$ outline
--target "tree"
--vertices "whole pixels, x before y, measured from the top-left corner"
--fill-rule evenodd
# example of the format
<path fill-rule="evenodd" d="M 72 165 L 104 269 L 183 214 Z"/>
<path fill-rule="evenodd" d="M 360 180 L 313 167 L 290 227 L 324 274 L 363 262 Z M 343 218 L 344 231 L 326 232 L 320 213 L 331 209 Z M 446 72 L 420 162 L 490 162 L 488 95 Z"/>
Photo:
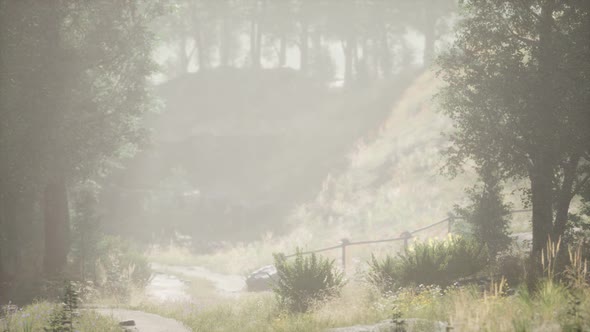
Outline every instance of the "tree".
<path fill-rule="evenodd" d="M 465 16 L 458 26 L 457 37 L 451 49 L 439 59 L 440 75 L 446 83 L 438 97 L 444 112 L 454 120 L 455 130 L 450 137 L 453 144 L 448 151 L 449 170 L 457 171 L 464 161 L 471 159 L 478 165 L 491 164 L 497 167 L 501 179 L 529 178 L 530 187 L 525 188 L 528 194 L 525 198 L 532 206 L 533 243 L 531 256 L 537 263 L 549 237 L 556 239 L 564 234 L 571 201 L 587 183 L 590 176 L 590 113 L 588 109 L 590 93 L 590 3 L 583 1 L 530 0 L 522 1 L 490 0 L 486 1 L 465 1 L 463 5 Z"/>
<path fill-rule="evenodd" d="M 455 9 L 456 1 L 450 0 L 412 0 L 403 4 L 407 7 L 404 10 L 408 15 L 411 21 L 409 23 L 419 30 L 424 36 L 423 62 L 425 67 L 431 65 L 435 57 L 435 42 L 440 37 L 441 33 L 440 29 L 444 18 L 448 17 Z"/>
<path fill-rule="evenodd" d="M 0 85 L 0 117 L 3 128 L 0 132 L 1 173 L 2 227 L 11 231 L 8 236 L 29 240 L 34 238 L 36 219 L 42 217 L 44 228 L 44 270 L 49 276 L 61 272 L 66 263 L 69 246 L 69 218 L 68 187 L 77 181 L 102 175 L 119 159 L 133 154 L 146 136 L 138 124 L 140 116 L 152 107 L 147 80 L 156 68 L 151 58 L 152 37 L 147 28 L 148 21 L 160 11 L 154 3 L 131 1 L 89 1 L 57 0 L 37 2 L 4 1 L 0 2 L 2 10 L 2 55 Z"/>

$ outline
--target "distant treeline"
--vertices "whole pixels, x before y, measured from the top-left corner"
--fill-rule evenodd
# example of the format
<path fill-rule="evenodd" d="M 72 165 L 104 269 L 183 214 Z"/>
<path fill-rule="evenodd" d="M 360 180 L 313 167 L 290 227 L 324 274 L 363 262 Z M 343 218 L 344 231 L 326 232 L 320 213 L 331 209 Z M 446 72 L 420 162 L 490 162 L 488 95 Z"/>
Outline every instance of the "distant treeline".
<path fill-rule="evenodd" d="M 417 55 L 413 54 L 405 37 L 410 29 L 424 36 L 423 60 L 428 65 L 434 57 L 435 41 L 449 29 L 451 16 L 456 7 L 456 1 L 450 0 L 203 0 L 177 0 L 169 4 L 168 13 L 158 21 L 156 29 L 169 48 L 176 50 L 168 63 L 168 73 L 179 73 L 218 66 L 249 66 L 256 68 L 263 66 L 297 66 L 302 72 L 329 79 L 334 77 L 334 54 L 339 48 L 344 60 L 344 79 L 347 83 L 354 78 L 373 77 L 386 77 L 405 62 L 411 62 Z"/>

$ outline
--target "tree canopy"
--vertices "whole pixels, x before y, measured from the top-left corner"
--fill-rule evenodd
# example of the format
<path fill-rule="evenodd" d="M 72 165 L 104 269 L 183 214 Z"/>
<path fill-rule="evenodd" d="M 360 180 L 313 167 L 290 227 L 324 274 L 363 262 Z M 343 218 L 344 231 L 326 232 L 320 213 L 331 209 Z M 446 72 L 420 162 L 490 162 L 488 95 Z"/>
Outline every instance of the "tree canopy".
<path fill-rule="evenodd" d="M 11 269 L 16 271 L 22 266 L 28 241 L 32 241 L 38 220 L 43 216 L 45 233 L 45 271 L 49 273 L 63 269 L 68 251 L 69 215 L 67 187 L 79 181 L 103 175 L 118 159 L 132 155 L 145 136 L 139 124 L 140 116 L 153 107 L 147 80 L 156 68 L 151 56 L 154 35 L 148 31 L 148 23 L 158 12 L 157 8 L 148 2 L 126 1 L 78 1 L 60 0 L 36 2 L 2 0 L 0 4 L 0 42 L 2 46 L 0 68 L 0 230 L 6 240 L 0 244 L 0 256 L 9 257 Z"/>
<path fill-rule="evenodd" d="M 479 166 L 490 164 L 496 165 L 503 180 L 528 178 L 530 185 L 525 188 L 525 200 L 532 205 L 533 246 L 532 255 L 538 258 L 549 237 L 554 240 L 563 235 L 572 199 L 587 188 L 590 174 L 590 112 L 588 108 L 590 93 L 590 3 L 583 1 L 532 0 L 518 1 L 491 0 L 487 1 L 463 1 L 463 18 L 459 24 L 455 41 L 451 49 L 439 59 L 440 75 L 446 83 L 438 98 L 444 112 L 454 120 L 455 130 L 451 136 L 452 145 L 448 151 L 448 166 L 451 171 L 457 171 L 469 159 Z"/>

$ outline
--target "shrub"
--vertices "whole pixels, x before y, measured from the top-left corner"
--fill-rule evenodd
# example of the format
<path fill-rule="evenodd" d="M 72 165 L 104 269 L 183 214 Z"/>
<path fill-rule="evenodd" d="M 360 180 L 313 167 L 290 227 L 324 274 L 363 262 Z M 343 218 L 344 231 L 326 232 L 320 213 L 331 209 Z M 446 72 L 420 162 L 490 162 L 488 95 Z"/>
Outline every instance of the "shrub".
<path fill-rule="evenodd" d="M 368 280 L 383 292 L 394 291 L 396 287 L 415 285 L 421 284 L 447 286 L 457 279 L 475 274 L 483 269 L 489 261 L 489 256 L 486 247 L 471 239 L 459 237 L 450 237 L 445 241 L 416 242 L 413 247 L 397 255 L 397 257 L 387 256 L 382 262 L 374 258 L 369 264 L 370 268 L 368 276 Z"/>
<path fill-rule="evenodd" d="M 518 285 L 526 280 L 527 265 L 529 262 L 529 251 L 525 250 L 516 244 L 514 244 L 507 249 L 497 254 L 494 266 L 493 271 L 506 279 L 509 285 Z"/>
<path fill-rule="evenodd" d="M 278 280 L 273 290 L 277 296 L 280 304 L 285 308 L 293 312 L 306 312 L 316 303 L 326 300 L 339 294 L 344 283 L 343 278 L 343 274 L 335 269 L 334 264 L 334 260 L 329 260 L 313 254 L 307 256 L 303 255 L 301 251 L 297 250 L 296 256 L 292 261 L 288 261 L 283 254 L 274 254 L 275 265 L 277 270 Z"/>
<path fill-rule="evenodd" d="M 57 306 L 51 314 L 49 322 L 49 327 L 44 328 L 46 332 L 70 332 L 74 331 L 74 320 L 78 306 L 78 294 L 74 286 L 70 281 L 66 281 L 64 290 L 64 294 L 61 304 Z"/>
<path fill-rule="evenodd" d="M 369 269 L 367 277 L 368 281 L 384 294 L 393 291 L 396 285 L 395 275 L 398 275 L 399 266 L 398 261 L 395 257 L 388 255 L 381 261 L 377 260 L 373 254 L 369 263 Z"/>
<path fill-rule="evenodd" d="M 482 166 L 478 171 L 481 183 L 465 191 L 471 203 L 466 207 L 455 207 L 455 214 L 466 222 L 469 227 L 464 232 L 487 246 L 490 254 L 494 256 L 499 252 L 508 248 L 511 242 L 508 227 L 511 221 L 510 208 L 512 207 L 504 202 L 502 192 L 503 188 L 496 171 L 491 166 Z"/>

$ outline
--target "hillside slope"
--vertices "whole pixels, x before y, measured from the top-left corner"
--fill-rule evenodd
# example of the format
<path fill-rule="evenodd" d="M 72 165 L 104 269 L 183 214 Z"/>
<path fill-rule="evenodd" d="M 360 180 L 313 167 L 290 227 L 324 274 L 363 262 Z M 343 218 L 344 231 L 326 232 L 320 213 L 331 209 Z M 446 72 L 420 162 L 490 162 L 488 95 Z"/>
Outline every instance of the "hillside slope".
<path fill-rule="evenodd" d="M 147 124 L 152 130 L 152 146 L 132 160 L 125 170 L 113 176 L 103 199 L 116 212 L 109 216 L 121 233 L 120 225 L 130 228 L 128 234 L 137 234 L 140 229 L 144 238 L 153 236 L 164 241 L 172 237 L 175 230 L 191 236 L 196 241 L 252 241 L 267 231 L 284 232 L 284 219 L 294 207 L 314 198 L 328 172 L 346 167 L 346 154 L 355 141 L 383 122 L 394 102 L 417 74 L 413 68 L 398 75 L 391 82 L 378 82 L 357 88 L 331 89 L 293 70 L 253 70 L 222 68 L 187 75 L 160 85 L 157 90 L 165 106 L 163 112 L 148 119 Z"/>
<path fill-rule="evenodd" d="M 472 186 L 477 179 L 471 169 L 453 179 L 441 174 L 440 170 L 444 163 L 443 152 L 449 143 L 445 134 L 453 130 L 451 120 L 435 110 L 433 97 L 441 84 L 430 71 L 408 82 L 408 88 L 403 91 L 379 128 L 358 140 L 348 154 L 346 166 L 340 169 L 332 169 L 313 199 L 293 210 L 289 218 L 291 233 L 284 236 L 278 236 L 268 233 L 257 242 L 232 246 L 214 254 L 197 257 L 191 262 L 225 272 L 242 273 L 272 262 L 272 252 L 293 253 L 297 247 L 310 250 L 333 246 L 339 243 L 344 238 L 354 241 L 370 240 L 397 237 L 404 231 L 410 231 L 446 218 L 456 204 L 465 204 L 465 188 Z M 363 267 L 372 253 L 379 254 L 399 249 L 400 242 L 362 246 L 355 246 L 347 249 L 347 256 L 354 264 L 348 266 Z M 423 238 L 447 236 L 447 225 L 443 224 L 418 235 Z M 514 208 L 520 208 L 520 197 L 516 194 L 511 194 L 514 188 L 510 187 L 506 191 L 508 201 L 514 204 Z M 340 250 L 331 250 L 321 254 L 335 259 L 340 260 Z M 523 224 L 527 224 L 527 215 L 522 215 Z"/>
<path fill-rule="evenodd" d="M 293 221 L 304 220 L 310 226 L 324 225 L 334 229 L 341 229 L 356 236 L 395 235 L 404 230 L 410 230 L 446 217 L 454 205 L 460 202 L 463 197 L 463 189 L 473 179 L 473 175 L 468 173 L 452 180 L 440 174 L 440 169 L 444 161 L 441 153 L 448 143 L 443 133 L 452 129 L 451 121 L 434 109 L 433 97 L 440 83 L 432 73 L 425 73 L 418 78 L 404 92 L 387 120 L 373 137 L 363 139 L 349 155 L 349 165 L 344 171 L 329 176 L 324 182 L 323 186 L 316 199 L 298 210 L 293 216 Z"/>

